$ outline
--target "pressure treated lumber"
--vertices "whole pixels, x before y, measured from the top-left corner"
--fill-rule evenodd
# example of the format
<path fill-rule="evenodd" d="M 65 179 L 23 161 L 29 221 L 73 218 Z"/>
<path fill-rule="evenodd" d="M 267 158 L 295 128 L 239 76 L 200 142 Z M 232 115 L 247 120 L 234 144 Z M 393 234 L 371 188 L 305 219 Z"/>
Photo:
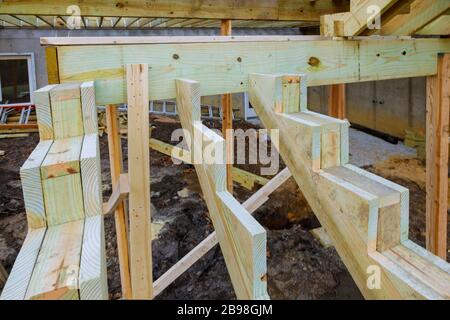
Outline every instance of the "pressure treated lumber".
<path fill-rule="evenodd" d="M 426 202 L 426 239 L 427 249 L 443 259 L 447 259 L 447 212 L 448 182 L 448 150 L 449 128 L 450 88 L 450 54 L 446 54 L 438 56 L 438 74 L 427 78 L 426 134 L 426 146 L 427 150 L 426 165 L 426 189 L 427 193 Z"/>
<path fill-rule="evenodd" d="M 13 268 L 3 289 L 0 298 L 0 300 L 24 300 L 34 267 L 37 260 L 41 245 L 46 232 L 46 228 L 40 228 L 38 229 L 31 229 L 27 234 L 22 247 L 15 261 Z"/>
<path fill-rule="evenodd" d="M 79 299 L 79 290 L 78 278 L 83 235 L 84 225 L 84 220 L 78 220 L 55 226 L 47 229 L 33 272 L 27 291 L 26 299 L 49 299 L 53 300 L 60 299 Z"/>
<path fill-rule="evenodd" d="M 27 217 L 28 228 L 33 229 L 41 228 L 47 226 L 46 219 L 43 191 L 41 181 L 41 171 L 40 167 L 46 156 L 53 142 L 52 140 L 44 140 L 39 143 L 22 166 L 20 169 L 20 174 L 26 213 Z"/>
<path fill-rule="evenodd" d="M 266 129 L 280 129 L 279 151 L 306 199 L 332 240 L 336 249 L 365 298 L 376 299 L 448 299 L 448 292 L 442 292 L 442 286 L 449 286 L 450 282 L 443 275 L 449 274 L 448 264 L 432 255 L 425 256 L 423 251 L 414 246 L 408 246 L 409 200 L 408 190 L 391 182 L 349 164 L 342 157 L 340 164 L 324 168 L 323 161 L 311 162 L 312 153 L 301 150 L 312 140 L 312 150 L 324 148 L 319 141 L 314 142 L 313 136 L 307 133 L 307 129 L 323 125 L 319 121 L 314 124 L 310 120 L 313 116 L 327 117 L 309 112 L 301 111 L 301 106 L 297 107 L 297 112 L 287 114 L 276 112 L 280 99 L 275 93 L 281 90 L 283 75 L 250 74 L 250 100 Z M 437 268 L 436 274 L 441 276 L 443 283 L 439 284 L 419 274 L 423 268 Z M 378 267 L 380 272 L 380 287 L 376 290 L 370 287 L 370 266 Z M 403 249 L 408 255 L 407 261 L 393 259 L 389 252 Z M 281 109 L 294 111 L 292 105 Z M 348 127 L 342 126 L 340 131 L 348 131 Z M 329 121 L 340 121 L 331 117 Z M 319 150 L 318 154 L 322 156 L 323 152 Z M 406 267 L 406 263 L 413 267 Z"/>
<path fill-rule="evenodd" d="M 116 182 L 113 188 L 113 192 L 110 197 L 107 203 L 103 203 L 103 214 L 106 215 L 114 213 L 117 209 L 120 204 L 128 197 L 129 193 L 129 187 L 128 174 L 121 174 L 119 181 Z"/>
<path fill-rule="evenodd" d="M 236 295 L 238 299 L 268 299 L 266 277 L 266 232 L 232 196 L 226 189 L 225 148 L 224 140 L 212 131 L 201 124 L 200 115 L 200 86 L 198 82 L 190 80 L 176 80 L 177 92 L 177 104 L 180 118 L 183 128 L 191 134 L 191 144 L 189 148 L 193 155 L 194 163 L 207 206 L 218 238 Z M 215 161 L 203 157 L 205 150 L 214 150 Z"/>
<path fill-rule="evenodd" d="M 148 2 L 140 0 L 135 0 L 120 2 L 110 0 L 94 2 L 87 2 L 79 0 L 52 0 L 44 2 L 36 0 L 25 0 L 13 1 L 5 0 L 0 3 L 0 10 L 3 14 L 24 15 L 35 15 L 66 16 L 68 6 L 77 5 L 80 9 L 81 15 L 86 16 L 124 17 L 161 18 L 213 19 L 287 20 L 319 21 L 320 15 L 344 11 L 348 11 L 348 3 L 341 1 L 326 0 L 314 1 L 305 0 L 295 1 L 278 0 L 274 1 L 241 1 L 237 2 L 230 0 L 193 2 L 189 0 L 160 0 Z"/>
<path fill-rule="evenodd" d="M 54 139 L 61 139 L 74 137 L 83 135 L 84 131 L 81 104 L 80 85 L 76 83 L 69 84 L 64 84 L 53 87 L 50 91 L 51 113 L 54 137 Z"/>
<path fill-rule="evenodd" d="M 124 201 L 119 203 L 114 215 L 115 219 L 115 227 L 117 238 L 118 257 L 119 261 L 122 296 L 125 299 L 132 299 L 131 285 L 131 281 L 129 263 L 128 232 L 127 228 L 128 218 Z M 119 134 L 119 126 L 117 105 L 108 105 L 106 108 L 107 132 L 108 138 L 108 146 L 111 176 L 111 180 L 113 187 L 113 192 L 116 191 L 115 186 L 119 181 L 120 175 L 123 167 L 121 141 Z"/>
<path fill-rule="evenodd" d="M 85 216 L 89 217 L 102 214 L 102 183 L 101 172 L 100 157 L 99 138 L 97 132 L 94 133 L 86 134 L 83 139 L 83 143 L 80 156 L 80 172 L 82 184 L 84 209 Z"/>
<path fill-rule="evenodd" d="M 128 148 L 128 158 L 129 168 L 128 173 L 130 190 L 129 197 L 130 223 L 130 270 L 132 289 L 132 295 L 133 299 L 149 299 L 153 298 L 153 289 L 151 235 L 150 190 L 149 148 L 148 147 L 149 140 L 148 65 L 144 64 L 134 64 L 132 65 L 127 65 L 127 89 L 128 111 L 128 141 L 130 141 Z"/>
<path fill-rule="evenodd" d="M 232 195 L 233 191 L 233 187 L 232 166 L 234 158 L 233 153 L 234 138 L 232 134 L 233 122 L 233 114 L 231 94 L 227 93 L 221 96 L 222 110 L 222 136 L 224 137 L 226 144 L 226 158 L 227 162 L 226 169 L 227 189 Z M 231 20 L 221 20 L 221 36 L 231 36 L 232 28 L 232 24 Z"/>
<path fill-rule="evenodd" d="M 432 75 L 436 73 L 437 63 L 433 58 L 438 52 L 450 52 L 450 39 L 392 39 L 368 40 L 364 38 L 346 41 L 324 40 L 316 37 L 299 40 L 282 41 L 270 40 L 265 41 L 256 37 L 247 41 L 236 36 L 234 41 L 226 42 L 219 42 L 209 37 L 209 42 L 193 43 L 182 43 L 187 40 L 169 39 L 169 43 L 114 45 L 58 46 L 58 58 L 61 82 L 96 80 L 96 104 L 124 103 L 126 99 L 124 64 L 133 63 L 147 63 L 151 68 L 149 80 L 149 99 L 154 100 L 176 98 L 174 80 L 180 77 L 188 77 L 202 82 L 201 95 L 210 95 L 248 91 L 248 72 L 263 72 L 290 73 L 294 70 L 308 74 L 308 85 L 312 86 Z M 108 56 L 107 60 L 102 58 Z"/>
<path fill-rule="evenodd" d="M 56 86 L 52 85 L 48 85 L 35 91 L 33 95 L 34 95 L 34 99 L 36 112 L 38 119 L 39 134 L 40 140 L 53 140 L 54 136 L 50 102 L 50 91 Z"/>
<path fill-rule="evenodd" d="M 359 35 L 361 33 L 366 29 L 369 22 L 372 22 L 370 18 L 372 18 L 374 8 L 378 8 L 380 16 L 399 0 L 360 0 L 352 2 L 352 4 L 349 12 L 334 14 L 329 17 L 324 18 L 320 21 L 327 25 L 322 29 L 327 31 L 323 35 L 330 36 L 338 36 L 338 37 Z"/>
<path fill-rule="evenodd" d="M 150 148 L 157 151 L 189 164 L 192 164 L 191 153 L 188 151 L 179 147 L 166 143 L 154 138 L 151 138 L 149 144 Z M 269 180 L 263 177 L 233 166 L 232 169 L 232 175 L 233 181 L 239 184 L 243 187 L 249 190 L 253 190 L 255 184 L 265 185 Z"/>
<path fill-rule="evenodd" d="M 1 263 L 0 264 L 0 286 L 2 286 L 3 287 L 6 282 L 7 278 L 8 278 L 8 274 L 7 272 Z"/>
<path fill-rule="evenodd" d="M 218 243 L 216 232 L 214 231 L 167 271 L 154 282 L 154 296 L 158 295 L 196 262 L 204 256 L 211 249 Z M 291 175 L 288 168 L 285 168 L 273 178 L 268 183 L 262 187 L 241 205 L 251 214 L 267 201 L 269 200 L 268 196 L 287 180 Z"/>
<path fill-rule="evenodd" d="M 328 115 L 332 117 L 339 119 L 346 119 L 346 93 L 345 84 L 335 84 L 330 86 L 329 87 L 328 110 Z"/>

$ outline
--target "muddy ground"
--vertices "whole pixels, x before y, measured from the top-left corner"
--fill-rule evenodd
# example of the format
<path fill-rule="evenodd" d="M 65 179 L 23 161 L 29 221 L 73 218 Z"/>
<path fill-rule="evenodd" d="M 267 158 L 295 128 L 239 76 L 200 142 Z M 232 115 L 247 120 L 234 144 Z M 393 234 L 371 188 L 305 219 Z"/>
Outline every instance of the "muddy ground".
<path fill-rule="evenodd" d="M 268 281 L 268 290 L 272 299 L 362 299 L 360 293 L 334 248 L 324 249 L 308 230 L 320 225 L 293 181 L 290 180 L 274 192 L 269 201 L 255 212 L 256 219 L 267 229 Z M 153 228 L 157 235 L 152 244 L 153 251 L 154 275 L 155 280 L 213 231 L 193 167 L 185 164 L 174 165 L 169 157 L 151 150 L 151 192 Z M 0 262 L 9 272 L 26 235 L 26 221 L 19 173 L 19 169 L 38 141 L 38 134 L 31 134 L 29 138 L 0 139 L 0 150 L 5 150 L 5 155 L 0 157 Z M 156 298 L 160 299 L 231 299 L 235 297 L 219 246 L 206 255 Z M 425 185 L 418 174 L 402 174 L 406 172 L 424 171 L 424 164 L 414 159 L 401 158 L 374 165 L 366 168 L 411 189 L 411 238 L 424 246 L 425 218 Z M 120 281 L 113 216 L 105 218 L 108 277 L 110 299 L 120 298 Z M 152 118 L 152 137 L 169 142 L 172 130 L 179 127 L 179 123 Z M 104 201 L 111 192 L 107 143 L 107 136 L 102 136 L 101 141 L 102 172 Z M 255 192 L 236 186 L 235 197 L 242 202 Z M 240 167 L 258 174 L 258 167 L 253 164 Z M 126 169 L 127 141 L 123 139 L 123 153 Z M 237 121 L 234 127 L 249 128 L 249 124 Z M 219 123 L 209 121 L 208 126 L 219 128 Z"/>

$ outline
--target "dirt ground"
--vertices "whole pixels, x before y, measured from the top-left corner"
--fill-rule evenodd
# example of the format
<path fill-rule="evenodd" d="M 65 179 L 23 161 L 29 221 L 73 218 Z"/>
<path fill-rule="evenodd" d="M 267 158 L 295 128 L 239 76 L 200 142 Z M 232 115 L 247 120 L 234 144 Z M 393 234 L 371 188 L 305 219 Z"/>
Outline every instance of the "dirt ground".
<path fill-rule="evenodd" d="M 268 255 L 268 291 L 272 299 L 362 299 L 360 293 L 334 248 L 324 249 L 308 230 L 320 226 L 294 181 L 290 180 L 272 194 L 269 201 L 255 212 L 256 219 L 267 229 Z M 169 157 L 151 150 L 151 182 L 152 222 L 156 237 L 152 243 L 155 280 L 193 248 L 213 230 L 193 167 L 185 164 L 174 165 Z M 0 150 L 5 150 L 5 155 L 0 157 L 0 262 L 9 272 L 26 235 L 26 221 L 19 173 L 19 169 L 38 141 L 38 134 L 31 134 L 29 138 L 0 139 Z M 159 295 L 156 299 L 231 299 L 235 298 L 221 252 L 218 245 Z M 424 172 L 424 163 L 410 158 L 394 158 L 365 168 L 410 189 L 411 207 L 410 227 L 412 239 L 424 246 L 425 218 L 425 185 L 421 175 L 414 172 Z M 109 293 L 112 300 L 120 297 L 120 279 L 113 216 L 105 218 Z M 111 192 L 107 143 L 107 138 L 103 135 L 101 142 L 102 173 L 104 201 Z M 152 137 L 169 142 L 172 130 L 179 127 L 178 123 L 162 122 L 152 118 Z M 235 197 L 242 202 L 255 192 L 236 186 Z M 258 174 L 258 167 L 247 165 L 240 167 Z M 127 140 L 122 140 L 124 159 L 126 168 Z M 243 122 L 236 122 L 235 127 L 247 128 L 252 126 Z M 206 125 L 219 128 L 220 123 L 212 122 Z"/>

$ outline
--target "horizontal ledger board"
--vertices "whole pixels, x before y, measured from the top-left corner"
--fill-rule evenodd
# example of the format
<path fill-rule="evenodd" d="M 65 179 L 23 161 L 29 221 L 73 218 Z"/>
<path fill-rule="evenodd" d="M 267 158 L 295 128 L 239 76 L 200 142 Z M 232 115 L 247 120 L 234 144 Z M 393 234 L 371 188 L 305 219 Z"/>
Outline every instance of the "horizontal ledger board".
<path fill-rule="evenodd" d="M 91 45 L 62 45 L 57 47 L 59 72 L 61 82 L 74 82 L 96 80 L 96 102 L 100 105 L 126 102 L 125 64 L 144 63 L 149 64 L 149 98 L 152 100 L 176 98 L 175 79 L 192 79 L 200 82 L 201 96 L 248 91 L 248 73 L 307 73 L 309 86 L 423 76 L 435 74 L 437 69 L 437 54 L 441 52 L 450 52 L 450 39 L 366 39 L 338 40 L 320 39 L 316 37 L 310 40 L 268 41 L 241 41 L 221 42 L 217 41 L 205 42 L 171 43 L 129 44 Z"/>

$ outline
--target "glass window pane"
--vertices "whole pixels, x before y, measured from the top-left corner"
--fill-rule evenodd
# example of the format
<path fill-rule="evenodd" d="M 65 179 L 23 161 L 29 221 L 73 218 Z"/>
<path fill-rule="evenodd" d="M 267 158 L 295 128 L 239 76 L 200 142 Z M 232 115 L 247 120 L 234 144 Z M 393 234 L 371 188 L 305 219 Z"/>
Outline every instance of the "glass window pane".
<path fill-rule="evenodd" d="M 28 63 L 27 59 L 12 59 L 8 60 L 0 60 L 0 81 L 2 94 L 0 104 L 10 104 L 15 103 L 30 102 L 30 92 L 28 70 Z"/>

